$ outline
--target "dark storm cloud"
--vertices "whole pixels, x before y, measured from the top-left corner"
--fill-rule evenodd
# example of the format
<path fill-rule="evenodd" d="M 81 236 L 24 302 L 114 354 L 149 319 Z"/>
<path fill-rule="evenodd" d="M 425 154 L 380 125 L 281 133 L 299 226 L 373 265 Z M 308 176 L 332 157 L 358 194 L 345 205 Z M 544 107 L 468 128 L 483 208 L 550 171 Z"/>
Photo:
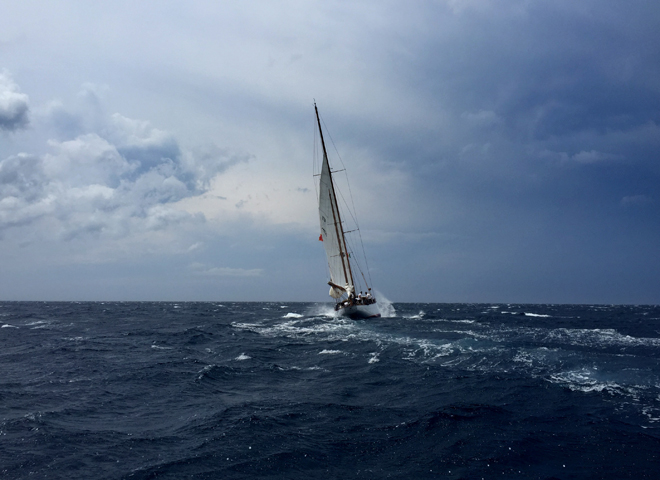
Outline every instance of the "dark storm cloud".
<path fill-rule="evenodd" d="M 26 127 L 29 122 L 29 100 L 27 95 L 20 92 L 16 85 L 6 72 L 0 72 L 0 130 L 13 131 Z"/>
<path fill-rule="evenodd" d="M 506 2 L 441 2 L 425 7 L 425 28 L 419 28 L 419 35 L 397 36 L 385 40 L 393 69 L 390 76 L 420 98 L 420 120 L 394 127 L 362 126 L 355 129 L 362 135 L 370 133 L 385 167 L 409 171 L 416 186 L 409 205 L 400 204 L 399 217 L 419 219 L 408 228 L 420 232 L 427 230 L 454 235 L 461 242 L 437 244 L 420 249 L 423 259 L 415 268 L 431 266 L 449 279 L 438 291 L 461 295 L 470 290 L 482 299 L 517 298 L 533 301 L 545 298 L 580 302 L 575 286 L 581 284 L 592 286 L 580 301 L 654 297 L 650 283 L 634 280 L 636 272 L 650 264 L 660 267 L 651 238 L 660 241 L 660 211 L 655 200 L 660 196 L 660 4 L 650 2 L 624 3 L 618 2 L 514 1 Z M 426 292 L 435 278 L 431 272 L 416 288 Z"/>
<path fill-rule="evenodd" d="M 519 178 L 521 174 L 546 175 L 549 161 L 555 161 L 554 168 L 565 168 L 567 163 L 594 164 L 615 161 L 638 165 L 658 174 L 657 154 L 660 142 L 660 35 L 656 27 L 660 22 L 660 4 L 649 3 L 540 1 L 536 2 L 511 1 L 507 2 L 441 2 L 425 7 L 425 25 L 416 36 L 399 36 L 384 40 L 393 69 L 390 76 L 424 101 L 427 110 L 420 110 L 420 118 L 427 120 L 380 130 L 381 157 L 399 164 L 405 163 L 441 165 L 453 164 L 459 170 L 471 169 L 473 175 Z M 362 135 L 368 127 L 357 127 Z"/>
<path fill-rule="evenodd" d="M 448 111 L 456 117 L 477 112 L 493 112 L 505 128 L 497 132 L 512 141 L 529 142 L 545 141 L 586 131 L 601 132 L 634 128 L 649 122 L 660 123 L 660 44 L 656 27 L 660 21 L 660 6 L 647 2 L 631 4 L 616 2 L 572 2 L 558 1 L 514 2 L 483 2 L 484 8 L 463 8 L 453 14 L 444 3 L 436 4 L 428 16 L 429 33 L 415 37 L 401 54 L 392 53 L 399 68 L 394 74 L 405 79 L 409 86 L 422 91 L 439 111 Z"/>

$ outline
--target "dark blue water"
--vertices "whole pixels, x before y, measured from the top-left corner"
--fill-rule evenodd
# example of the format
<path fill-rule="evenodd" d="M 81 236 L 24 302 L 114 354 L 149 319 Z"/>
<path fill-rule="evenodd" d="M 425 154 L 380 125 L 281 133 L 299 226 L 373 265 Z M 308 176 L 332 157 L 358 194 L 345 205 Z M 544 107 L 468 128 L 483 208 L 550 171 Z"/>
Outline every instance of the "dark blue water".
<path fill-rule="evenodd" d="M 240 303 L 0 303 L 0 478 L 134 479 L 299 478 L 660 478 L 660 306 L 491 305 L 463 304 L 395 304 L 395 317 L 358 321 L 331 318 L 329 306 L 312 304 Z"/>

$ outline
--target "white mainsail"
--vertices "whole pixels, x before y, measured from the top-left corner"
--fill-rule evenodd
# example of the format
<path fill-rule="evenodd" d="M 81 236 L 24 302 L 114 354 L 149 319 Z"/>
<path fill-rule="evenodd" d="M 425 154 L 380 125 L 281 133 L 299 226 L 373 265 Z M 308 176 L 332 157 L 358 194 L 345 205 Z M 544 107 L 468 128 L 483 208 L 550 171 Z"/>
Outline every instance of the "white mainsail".
<path fill-rule="evenodd" d="M 320 178 L 319 199 L 319 215 L 321 231 L 321 236 L 327 257 L 331 280 L 333 284 L 331 290 L 333 298 L 339 298 L 345 293 L 353 290 L 353 285 L 345 240 L 343 235 L 341 221 L 339 214 L 327 156 L 324 155 Z"/>
<path fill-rule="evenodd" d="M 321 231 L 321 239 L 324 245 L 328 262 L 331 280 L 330 297 L 339 298 L 345 294 L 350 296 L 353 292 L 354 288 L 348 253 L 336 197 L 330 168 L 319 121 L 319 129 L 324 152 L 319 185 L 319 215 Z"/>

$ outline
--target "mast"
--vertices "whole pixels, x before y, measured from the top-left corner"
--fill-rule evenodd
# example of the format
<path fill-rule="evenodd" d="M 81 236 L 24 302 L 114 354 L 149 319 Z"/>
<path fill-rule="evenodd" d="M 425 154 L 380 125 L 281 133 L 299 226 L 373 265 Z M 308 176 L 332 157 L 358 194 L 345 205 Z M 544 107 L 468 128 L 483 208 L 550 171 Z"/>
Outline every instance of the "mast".
<path fill-rule="evenodd" d="M 350 262 L 348 256 L 348 252 L 343 252 L 346 248 L 346 242 L 343 227 L 337 202 L 335 189 L 331 171 L 328 163 L 328 173 L 332 194 L 330 199 L 331 201 L 331 206 L 335 224 L 335 228 L 338 229 L 337 235 L 339 239 L 339 250 L 345 277 L 348 282 L 350 277 L 350 285 L 354 288 L 354 282 Z M 328 161 L 327 153 L 325 145 L 317 107 L 315 102 L 314 105 L 324 156 L 324 161 Z"/>

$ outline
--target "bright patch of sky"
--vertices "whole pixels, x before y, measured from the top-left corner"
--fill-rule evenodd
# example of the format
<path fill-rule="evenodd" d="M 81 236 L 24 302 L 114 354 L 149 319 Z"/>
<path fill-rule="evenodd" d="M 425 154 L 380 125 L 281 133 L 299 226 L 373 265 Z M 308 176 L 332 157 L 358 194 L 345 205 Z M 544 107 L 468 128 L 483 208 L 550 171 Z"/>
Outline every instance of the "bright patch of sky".
<path fill-rule="evenodd" d="M 440 0 L 433 2 L 295 2 L 66 2 L 20 1 L 3 7 L 0 28 L 0 300 L 327 300 L 327 273 L 323 249 L 319 242 L 312 160 L 315 126 L 313 98 L 347 170 L 375 287 L 395 301 L 472 302 L 660 303 L 660 254 L 660 4 L 645 2 L 542 0 Z M 339 162 L 331 143 L 331 161 Z"/>

